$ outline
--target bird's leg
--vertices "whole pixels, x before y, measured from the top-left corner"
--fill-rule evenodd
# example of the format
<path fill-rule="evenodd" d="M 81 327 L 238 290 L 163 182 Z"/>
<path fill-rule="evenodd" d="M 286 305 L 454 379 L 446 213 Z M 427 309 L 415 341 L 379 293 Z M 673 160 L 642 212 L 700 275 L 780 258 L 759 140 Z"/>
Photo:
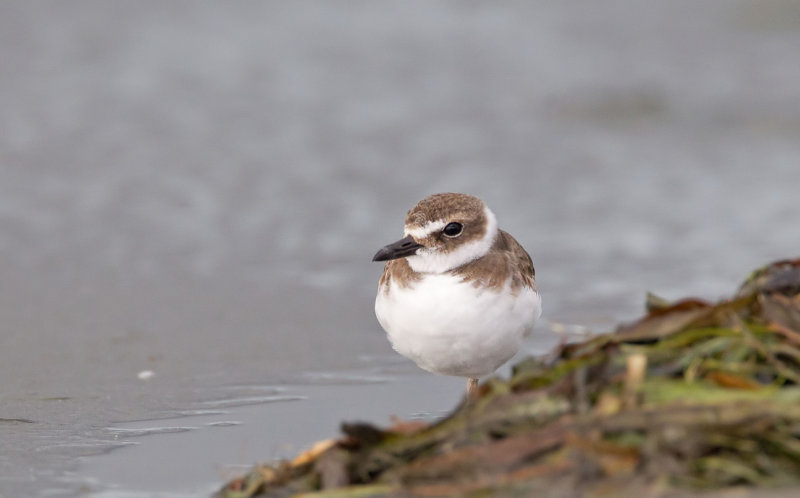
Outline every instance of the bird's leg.
<path fill-rule="evenodd" d="M 470 401 L 477 399 L 478 395 L 478 386 L 479 378 L 468 378 L 467 383 L 467 400 Z"/>

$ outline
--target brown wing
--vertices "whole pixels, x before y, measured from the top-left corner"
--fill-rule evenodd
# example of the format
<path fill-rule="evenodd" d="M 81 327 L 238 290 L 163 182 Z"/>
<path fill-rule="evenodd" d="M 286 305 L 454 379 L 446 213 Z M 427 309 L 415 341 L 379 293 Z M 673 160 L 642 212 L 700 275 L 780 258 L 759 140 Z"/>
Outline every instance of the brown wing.
<path fill-rule="evenodd" d="M 454 273 L 463 277 L 465 281 L 473 281 L 475 285 L 498 288 L 502 288 L 505 284 L 509 275 L 512 277 L 511 286 L 515 291 L 525 286 L 535 289 L 535 276 L 533 264 L 531 258 L 521 245 L 509 234 L 500 230 L 489 253 L 485 256 L 453 270 Z"/>
<path fill-rule="evenodd" d="M 525 285 L 535 289 L 535 269 L 531 257 L 519 243 L 511 235 L 504 231 L 499 230 L 498 240 L 502 239 L 502 243 L 506 245 L 507 249 L 508 264 L 513 269 L 511 275 L 515 277 L 512 281 L 512 288 L 517 288 L 518 286 Z"/>

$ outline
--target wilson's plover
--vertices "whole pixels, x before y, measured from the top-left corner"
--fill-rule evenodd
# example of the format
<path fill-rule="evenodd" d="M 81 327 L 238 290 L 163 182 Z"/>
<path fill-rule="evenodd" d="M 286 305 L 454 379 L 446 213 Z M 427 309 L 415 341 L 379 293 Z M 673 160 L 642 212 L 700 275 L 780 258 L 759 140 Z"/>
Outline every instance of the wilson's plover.
<path fill-rule="evenodd" d="M 468 378 L 467 391 L 470 398 L 475 397 L 479 377 L 490 374 L 515 354 L 541 314 L 541 298 L 536 288 L 534 267 L 530 256 L 511 235 L 499 229 L 495 216 L 481 200 L 474 196 L 456 193 L 441 193 L 425 198 L 409 211 L 405 219 L 404 238 L 380 249 L 372 261 L 387 261 L 380 282 L 375 304 L 376 316 L 396 351 L 416 362 L 418 366 L 431 372 Z"/>

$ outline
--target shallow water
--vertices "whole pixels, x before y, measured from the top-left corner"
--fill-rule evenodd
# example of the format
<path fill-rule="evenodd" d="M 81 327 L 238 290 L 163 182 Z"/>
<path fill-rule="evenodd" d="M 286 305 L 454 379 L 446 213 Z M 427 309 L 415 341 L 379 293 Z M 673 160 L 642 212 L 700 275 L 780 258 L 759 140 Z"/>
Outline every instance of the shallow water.
<path fill-rule="evenodd" d="M 407 372 L 380 387 L 397 391 L 376 406 L 368 403 L 376 384 L 319 386 L 310 380 L 286 391 L 309 398 L 295 402 L 264 399 L 250 407 L 213 407 L 232 413 L 184 418 L 194 430 L 137 437 L 114 429 L 150 427 L 129 421 L 173 418 L 206 402 L 246 396 L 229 386 L 282 386 L 285 379 L 305 373 L 361 371 L 363 358 L 394 358 L 371 312 L 380 266 L 368 262 L 376 249 L 400 236 L 403 213 L 432 191 L 464 191 L 486 199 L 500 221 L 534 256 L 546 319 L 528 347 L 536 352 L 551 342 L 550 321 L 602 329 L 639 313 L 646 289 L 674 298 L 691 293 L 711 298 L 730 293 L 750 269 L 772 259 L 797 255 L 800 170 L 800 10 L 794 1 L 703 3 L 680 1 L 631 8 L 627 2 L 513 3 L 500 5 L 463 2 L 221 4 L 104 2 L 34 3 L 20 0 L 3 3 L 0 9 L 0 311 L 2 322 L 0 353 L 0 496 L 140 491 L 117 470 L 139 477 L 149 448 L 192 446 L 196 454 L 214 433 L 215 466 L 273 457 L 276 450 L 257 446 L 258 422 L 286 433 L 303 405 L 320 417 L 305 430 L 316 438 L 332 436 L 340 419 L 361 414 L 385 421 L 386 415 L 446 409 L 454 404 L 449 380 Z M 240 459 L 232 456 L 249 439 L 255 442 Z M 231 420 L 242 425 L 207 427 L 203 423 Z M 308 440 L 289 437 L 279 442 L 301 447 Z M 198 487 L 214 480 L 203 473 Z M 254 409 L 254 420 L 237 411 Z M 163 493 L 181 491 L 165 483 Z"/>

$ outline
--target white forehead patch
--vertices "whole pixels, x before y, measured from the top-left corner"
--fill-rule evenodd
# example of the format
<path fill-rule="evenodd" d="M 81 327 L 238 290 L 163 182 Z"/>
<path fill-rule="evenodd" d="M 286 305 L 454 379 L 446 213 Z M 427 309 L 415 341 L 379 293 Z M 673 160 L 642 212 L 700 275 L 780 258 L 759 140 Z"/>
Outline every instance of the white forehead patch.
<path fill-rule="evenodd" d="M 423 239 L 435 232 L 441 231 L 446 226 L 447 222 L 444 220 L 428 221 L 424 226 L 411 228 L 405 227 L 404 235 L 411 235 L 414 239 L 419 240 Z"/>
<path fill-rule="evenodd" d="M 492 211 L 485 207 L 484 212 L 486 220 L 486 230 L 482 238 L 459 246 L 453 251 L 447 253 L 426 248 L 421 249 L 415 254 L 406 258 L 413 271 L 424 273 L 443 273 L 463 265 L 481 257 L 488 253 L 494 243 L 498 230 L 497 220 Z M 432 227 L 437 223 L 442 224 L 436 228 L 432 228 L 426 233 L 429 234 L 435 230 L 440 230 L 445 227 L 445 222 L 429 222 L 424 228 Z M 414 233 L 407 231 L 406 233 L 416 238 Z"/>

